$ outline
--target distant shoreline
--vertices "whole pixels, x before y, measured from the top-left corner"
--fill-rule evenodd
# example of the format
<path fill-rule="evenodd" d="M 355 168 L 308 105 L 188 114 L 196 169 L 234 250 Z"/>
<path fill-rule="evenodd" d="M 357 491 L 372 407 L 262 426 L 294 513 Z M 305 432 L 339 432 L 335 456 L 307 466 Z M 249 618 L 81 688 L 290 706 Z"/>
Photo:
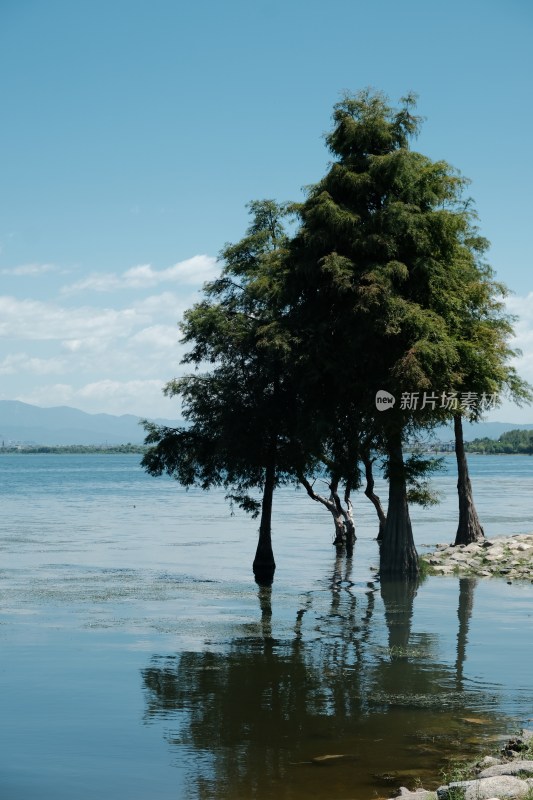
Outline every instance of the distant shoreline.
<path fill-rule="evenodd" d="M 61 445 L 54 446 L 40 445 L 32 445 L 9 446 L 0 448 L 0 454 L 12 455 L 31 454 L 51 454 L 70 455 L 79 454 L 83 455 L 102 454 L 108 455 L 119 454 L 144 454 L 148 449 L 146 445 L 129 443 L 120 445 Z"/>
<path fill-rule="evenodd" d="M 127 443 L 114 445 L 11 445 L 0 447 L 0 454 L 14 455 L 23 454 L 121 454 L 127 453 L 145 454 L 149 448 L 147 445 Z M 490 456 L 494 455 L 503 456 L 527 456 L 531 457 L 532 453 L 525 453 L 518 450 L 514 452 L 502 451 L 496 452 L 468 451 L 468 443 L 464 443 L 469 456 Z M 455 456 L 454 450 L 428 450 L 423 453 L 438 456 Z M 408 447 L 405 452 L 412 452 Z"/>

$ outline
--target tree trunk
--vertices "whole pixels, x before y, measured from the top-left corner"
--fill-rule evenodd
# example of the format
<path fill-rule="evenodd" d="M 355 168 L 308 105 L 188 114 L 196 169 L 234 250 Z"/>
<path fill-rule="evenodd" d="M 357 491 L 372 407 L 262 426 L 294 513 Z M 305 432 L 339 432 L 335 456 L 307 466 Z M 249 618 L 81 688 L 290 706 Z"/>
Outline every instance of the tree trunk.
<path fill-rule="evenodd" d="M 337 491 L 338 483 L 332 482 L 330 485 L 331 497 L 327 498 L 315 492 L 312 484 L 301 474 L 297 477 L 302 485 L 303 485 L 311 499 L 324 505 L 332 515 L 334 524 L 335 536 L 333 544 L 338 547 L 343 547 L 346 542 L 346 532 L 344 520 L 344 513 L 340 501 L 336 502 Z"/>
<path fill-rule="evenodd" d="M 414 542 L 407 500 L 407 490 L 400 432 L 395 432 L 388 440 L 389 474 L 389 495 L 388 510 L 380 550 L 380 577 L 414 578 L 419 574 L 418 558 Z"/>
<path fill-rule="evenodd" d="M 349 481 L 345 484 L 344 501 L 345 507 L 343 507 L 340 499 L 336 493 L 335 498 L 336 503 L 343 516 L 347 542 L 352 544 L 356 541 L 355 524 L 353 514 L 353 505 L 351 499 L 351 491 L 352 487 Z"/>
<path fill-rule="evenodd" d="M 365 454 L 361 457 L 365 468 L 366 486 L 364 493 L 368 497 L 375 507 L 379 522 L 379 528 L 377 541 L 381 543 L 383 539 L 383 535 L 386 521 L 386 516 L 383 510 L 380 499 L 374 492 L 373 463 L 375 461 Z"/>
<path fill-rule="evenodd" d="M 346 533 L 346 549 L 348 558 L 351 558 L 353 554 L 353 548 L 357 537 L 355 531 L 355 524 L 353 514 L 353 505 L 351 501 L 351 485 L 348 481 L 345 488 L 344 500 L 346 508 L 343 512 L 344 514 L 344 521 Z"/>
<path fill-rule="evenodd" d="M 459 500 L 459 522 L 454 545 L 465 545 L 477 541 L 485 536 L 475 508 L 464 445 L 461 414 L 456 414 L 454 418 L 455 448 L 458 472 L 458 480 L 457 485 Z"/>
<path fill-rule="evenodd" d="M 347 540 L 347 531 L 345 523 L 345 513 L 338 494 L 338 479 L 333 478 L 329 486 L 330 490 L 330 510 L 333 516 L 335 529 L 335 538 L 333 544 L 337 547 L 345 547 Z"/>
<path fill-rule="evenodd" d="M 272 547 L 271 530 L 272 505 L 276 474 L 275 457 L 271 457 L 265 471 L 265 480 L 263 492 L 258 544 L 253 564 L 253 570 L 256 582 L 262 586 L 268 586 L 272 584 L 276 566 Z"/>
<path fill-rule="evenodd" d="M 335 537 L 332 544 L 336 547 L 344 547 L 346 542 L 346 534 L 345 530 L 344 521 L 341 514 L 340 516 L 337 512 L 332 512 L 335 532 Z"/>

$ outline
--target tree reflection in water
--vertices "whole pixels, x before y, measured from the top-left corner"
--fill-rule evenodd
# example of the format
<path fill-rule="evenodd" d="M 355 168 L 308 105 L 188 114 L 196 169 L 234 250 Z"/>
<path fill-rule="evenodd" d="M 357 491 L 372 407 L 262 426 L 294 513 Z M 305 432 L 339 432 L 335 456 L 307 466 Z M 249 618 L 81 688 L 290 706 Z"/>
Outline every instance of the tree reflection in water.
<path fill-rule="evenodd" d="M 271 587 L 259 587 L 260 635 L 235 637 L 218 652 L 184 652 L 176 656 L 154 656 L 143 673 L 147 721 L 164 719 L 165 735 L 191 770 L 186 796 L 199 799 L 292 798 L 371 797 L 390 780 L 393 786 L 412 783 L 417 773 L 438 782 L 438 771 L 446 755 L 464 747 L 465 722 L 460 719 L 479 710 L 481 695 L 463 691 L 463 666 L 466 650 L 466 636 L 475 582 L 460 583 L 459 626 L 457 661 L 453 667 L 436 661 L 436 637 L 429 633 L 410 634 L 417 582 L 382 582 L 380 589 L 383 611 L 377 614 L 376 585 L 357 586 L 352 579 L 352 560 L 337 555 L 328 584 L 330 599 L 325 604 L 323 592 L 306 593 L 304 605 L 296 611 L 293 636 L 275 637 Z M 324 767 L 312 762 L 312 758 L 324 755 L 345 756 Z M 412 768 L 412 776 L 400 774 L 407 767 Z"/>
<path fill-rule="evenodd" d="M 476 578 L 472 577 L 464 577 L 459 579 L 459 595 L 458 616 L 459 624 L 457 638 L 456 682 L 457 689 L 462 691 L 463 685 L 463 676 L 464 664 L 466 657 L 466 649 L 469 625 L 473 609 L 474 591 L 477 584 Z"/>

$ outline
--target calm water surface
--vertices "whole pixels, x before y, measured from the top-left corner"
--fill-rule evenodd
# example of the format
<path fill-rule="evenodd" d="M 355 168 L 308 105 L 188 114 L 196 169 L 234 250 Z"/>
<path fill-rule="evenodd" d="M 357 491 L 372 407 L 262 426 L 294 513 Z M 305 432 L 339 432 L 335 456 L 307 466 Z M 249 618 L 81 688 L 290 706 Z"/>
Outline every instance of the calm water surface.
<path fill-rule="evenodd" d="M 431 787 L 440 783 L 440 772 L 450 756 L 487 750 L 533 716 L 531 669 L 533 650 L 533 586 L 490 579 L 429 578 L 422 585 L 378 583 L 374 569 L 378 562 L 375 513 L 365 497 L 357 500 L 358 539 L 353 559 L 335 558 L 329 514 L 300 492 L 287 488 L 277 493 L 273 537 L 278 568 L 272 591 L 255 586 L 251 573 L 257 524 L 243 515 L 230 516 L 221 493 L 184 492 L 171 480 L 150 478 L 138 467 L 138 456 L 0 455 L 0 799 L 5 800 L 158 800 L 336 799 L 387 797 L 401 784 L 412 785 L 416 774 Z M 486 455 L 470 459 L 477 504 L 488 536 L 532 531 L 533 458 Z M 435 480 L 444 500 L 439 507 L 412 513 L 418 550 L 453 539 L 456 518 L 456 481 L 450 457 L 447 471 Z M 344 755 L 328 765 L 313 764 L 314 757 Z"/>

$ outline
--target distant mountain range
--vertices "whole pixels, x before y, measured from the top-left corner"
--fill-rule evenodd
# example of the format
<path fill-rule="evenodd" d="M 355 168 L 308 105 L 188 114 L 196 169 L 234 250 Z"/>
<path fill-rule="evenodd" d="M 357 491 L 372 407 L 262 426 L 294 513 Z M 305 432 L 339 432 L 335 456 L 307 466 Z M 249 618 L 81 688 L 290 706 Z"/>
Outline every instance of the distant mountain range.
<path fill-rule="evenodd" d="M 140 424 L 140 417 L 132 415 L 89 414 L 80 410 L 66 406 L 43 408 L 18 401 L 0 400 L 0 447 L 3 443 L 28 443 L 42 445 L 73 445 L 138 444 L 144 441 L 144 430 Z M 178 421 L 158 419 L 158 423 L 176 427 Z"/>
<path fill-rule="evenodd" d="M 116 416 L 108 414 L 91 414 L 66 406 L 43 408 L 18 401 L 0 400 L 0 443 L 28 443 L 42 445 L 69 445 L 138 444 L 144 441 L 144 430 L 139 423 L 141 418 L 133 415 Z M 486 437 L 496 439 L 504 432 L 515 429 L 533 429 L 533 423 L 527 424 L 488 422 L 486 423 L 464 423 L 464 435 L 466 441 Z M 453 426 L 440 426 L 435 432 L 436 439 L 445 443 L 453 439 Z M 158 423 L 172 427 L 181 424 L 179 420 L 156 419 Z"/>

